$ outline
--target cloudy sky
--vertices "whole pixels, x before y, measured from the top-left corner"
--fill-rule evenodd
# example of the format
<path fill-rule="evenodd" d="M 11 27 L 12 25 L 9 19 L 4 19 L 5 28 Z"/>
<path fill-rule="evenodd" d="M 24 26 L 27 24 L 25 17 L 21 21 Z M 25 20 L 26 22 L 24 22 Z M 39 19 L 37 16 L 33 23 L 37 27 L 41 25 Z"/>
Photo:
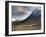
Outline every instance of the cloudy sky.
<path fill-rule="evenodd" d="M 12 21 L 18 20 L 19 21 L 26 20 L 24 19 L 29 18 L 27 17 L 31 15 L 33 10 L 36 8 L 39 8 L 37 7 L 31 7 L 19 6 L 12 6 Z"/>

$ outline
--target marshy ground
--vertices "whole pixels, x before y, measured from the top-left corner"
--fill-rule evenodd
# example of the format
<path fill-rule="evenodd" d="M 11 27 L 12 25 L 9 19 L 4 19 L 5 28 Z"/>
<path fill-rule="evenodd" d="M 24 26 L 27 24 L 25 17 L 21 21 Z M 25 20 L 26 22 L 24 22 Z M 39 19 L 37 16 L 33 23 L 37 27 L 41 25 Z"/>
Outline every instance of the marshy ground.
<path fill-rule="evenodd" d="M 19 31 L 30 30 L 40 30 L 41 28 L 41 22 L 38 20 L 26 20 L 28 21 L 20 22 L 15 22 L 12 26 L 12 31 Z"/>

